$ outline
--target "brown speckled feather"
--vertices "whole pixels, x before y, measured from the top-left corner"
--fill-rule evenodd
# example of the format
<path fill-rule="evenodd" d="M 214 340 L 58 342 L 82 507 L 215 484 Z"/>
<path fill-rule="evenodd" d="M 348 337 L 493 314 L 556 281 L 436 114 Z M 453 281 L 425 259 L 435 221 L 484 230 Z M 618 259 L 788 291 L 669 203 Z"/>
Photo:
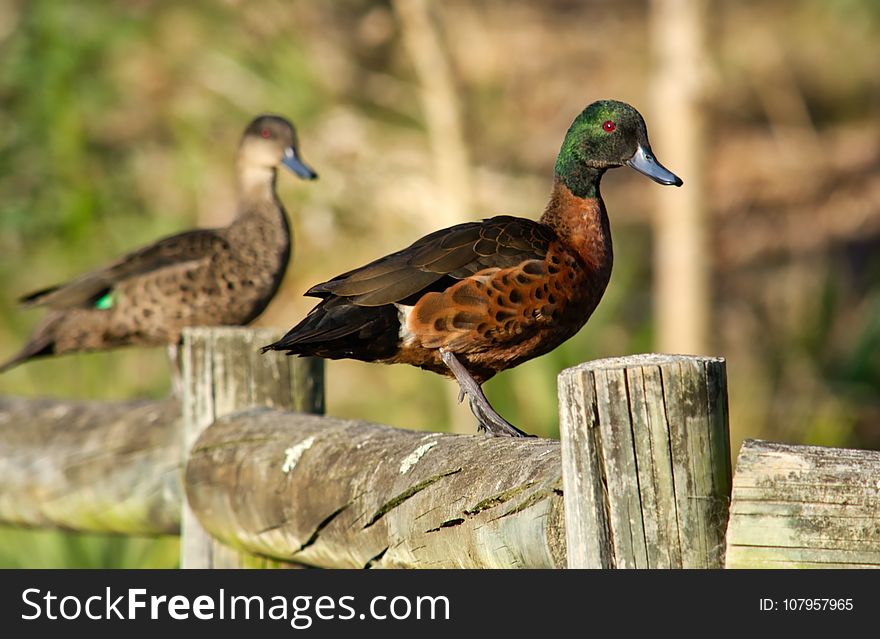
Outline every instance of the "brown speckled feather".
<path fill-rule="evenodd" d="M 39 306 L 56 309 L 75 308 L 91 308 L 97 299 L 121 282 L 164 268 L 200 260 L 211 254 L 228 249 L 228 244 L 216 230 L 198 229 L 165 238 L 121 258 L 101 269 L 87 273 L 65 284 L 35 292 L 21 298 L 19 302 L 27 306 Z"/>

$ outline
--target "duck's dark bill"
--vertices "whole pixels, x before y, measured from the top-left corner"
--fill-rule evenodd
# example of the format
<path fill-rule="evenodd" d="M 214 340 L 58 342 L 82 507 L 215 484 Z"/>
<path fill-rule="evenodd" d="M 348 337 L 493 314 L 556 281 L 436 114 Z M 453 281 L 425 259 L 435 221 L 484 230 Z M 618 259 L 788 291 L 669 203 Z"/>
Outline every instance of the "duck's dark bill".
<path fill-rule="evenodd" d="M 681 179 L 661 165 L 654 157 L 650 150 L 639 145 L 635 154 L 627 161 L 627 165 L 652 179 L 660 184 L 680 186 L 684 183 Z"/>
<path fill-rule="evenodd" d="M 300 160 L 292 149 L 288 148 L 285 152 L 282 164 L 288 168 L 298 176 L 303 179 L 312 180 L 318 178 L 318 174 Z"/>

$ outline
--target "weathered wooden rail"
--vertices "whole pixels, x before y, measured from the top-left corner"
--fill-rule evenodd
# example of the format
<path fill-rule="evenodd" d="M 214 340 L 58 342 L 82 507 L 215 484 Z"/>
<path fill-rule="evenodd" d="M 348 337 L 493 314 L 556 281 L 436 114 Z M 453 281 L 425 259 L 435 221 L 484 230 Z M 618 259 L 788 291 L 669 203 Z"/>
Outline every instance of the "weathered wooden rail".
<path fill-rule="evenodd" d="M 798 446 L 753 440 L 745 442 L 738 458 L 727 539 L 726 561 L 729 568 L 769 568 L 786 567 L 809 568 L 845 568 L 880 567 L 880 451 L 841 449 L 811 446 Z"/>
<path fill-rule="evenodd" d="M 592 362 L 564 371 L 560 377 L 560 441 L 534 439 L 516 440 L 417 432 L 315 415 L 323 406 L 321 362 L 257 355 L 254 348 L 268 336 L 243 329 L 194 329 L 186 335 L 184 352 L 185 390 L 183 402 L 82 402 L 42 399 L 0 398 L 0 523 L 126 534 L 182 534 L 182 565 L 197 567 L 292 565 L 335 567 L 722 567 L 752 566 L 880 566 L 880 453 L 749 442 L 742 449 L 731 488 L 725 371 L 722 359 L 672 356 L 641 356 Z"/>
<path fill-rule="evenodd" d="M 558 442 L 537 439 L 523 442 L 480 436 L 459 436 L 399 430 L 372 424 L 319 417 L 259 411 L 222 419 L 206 431 L 194 446 L 186 471 L 187 496 L 192 507 L 210 534 L 239 549 L 315 566 L 355 568 L 374 567 L 564 567 L 565 563 L 562 485 Z"/>
<path fill-rule="evenodd" d="M 57 528 L 89 532 L 150 535 L 179 533 L 182 492 L 180 477 L 182 442 L 180 426 L 180 404 L 174 401 L 105 402 L 0 397 L 0 522 L 17 526 Z"/>

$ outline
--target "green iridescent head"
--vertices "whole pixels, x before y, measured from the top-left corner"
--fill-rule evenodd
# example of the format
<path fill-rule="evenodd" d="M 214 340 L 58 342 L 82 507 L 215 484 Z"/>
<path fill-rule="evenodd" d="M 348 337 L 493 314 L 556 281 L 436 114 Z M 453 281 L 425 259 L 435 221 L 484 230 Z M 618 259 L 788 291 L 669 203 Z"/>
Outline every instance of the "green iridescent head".
<path fill-rule="evenodd" d="M 555 173 L 578 197 L 597 197 L 600 177 L 608 169 L 628 165 L 661 184 L 681 186 L 682 180 L 662 166 L 655 158 L 651 149 L 644 120 L 638 111 L 627 103 L 611 100 L 601 100 L 591 104 L 574 120 L 565 137 L 555 165 Z"/>

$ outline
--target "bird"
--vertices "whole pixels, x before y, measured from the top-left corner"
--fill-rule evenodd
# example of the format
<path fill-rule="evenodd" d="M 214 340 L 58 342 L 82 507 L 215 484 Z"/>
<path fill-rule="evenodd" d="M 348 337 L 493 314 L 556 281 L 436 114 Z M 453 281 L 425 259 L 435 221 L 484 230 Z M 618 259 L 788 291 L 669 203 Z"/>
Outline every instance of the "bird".
<path fill-rule="evenodd" d="M 599 187 L 605 171 L 626 165 L 661 184 L 681 186 L 682 180 L 659 163 L 651 148 L 644 119 L 632 105 L 616 100 L 599 100 L 587 106 L 571 123 L 556 159 L 551 197 L 539 220 L 502 215 L 441 229 L 419 239 L 407 247 L 312 287 L 305 294 L 322 300 L 281 339 L 262 348 L 294 355 L 384 363 L 404 363 L 456 378 L 460 387 L 460 402 L 467 396 L 479 430 L 494 436 L 527 436 L 492 409 L 480 386 L 498 373 L 553 350 L 580 330 L 598 305 L 610 279 L 613 257 L 609 220 Z"/>
<path fill-rule="evenodd" d="M 283 117 L 266 113 L 253 119 L 244 130 L 236 155 L 238 204 L 236 217 L 227 227 L 196 229 L 165 237 L 66 283 L 30 293 L 18 300 L 24 307 L 46 307 L 49 311 L 20 351 L 0 365 L 0 373 L 31 359 L 74 353 L 105 350 L 128 346 L 167 346 L 172 364 L 172 380 L 176 394 L 181 391 L 177 350 L 185 326 L 247 325 L 266 308 L 278 289 L 292 253 L 292 237 L 286 213 L 275 191 L 277 168 L 282 165 L 304 180 L 317 179 L 317 173 L 301 160 L 297 135 L 293 125 Z"/>

